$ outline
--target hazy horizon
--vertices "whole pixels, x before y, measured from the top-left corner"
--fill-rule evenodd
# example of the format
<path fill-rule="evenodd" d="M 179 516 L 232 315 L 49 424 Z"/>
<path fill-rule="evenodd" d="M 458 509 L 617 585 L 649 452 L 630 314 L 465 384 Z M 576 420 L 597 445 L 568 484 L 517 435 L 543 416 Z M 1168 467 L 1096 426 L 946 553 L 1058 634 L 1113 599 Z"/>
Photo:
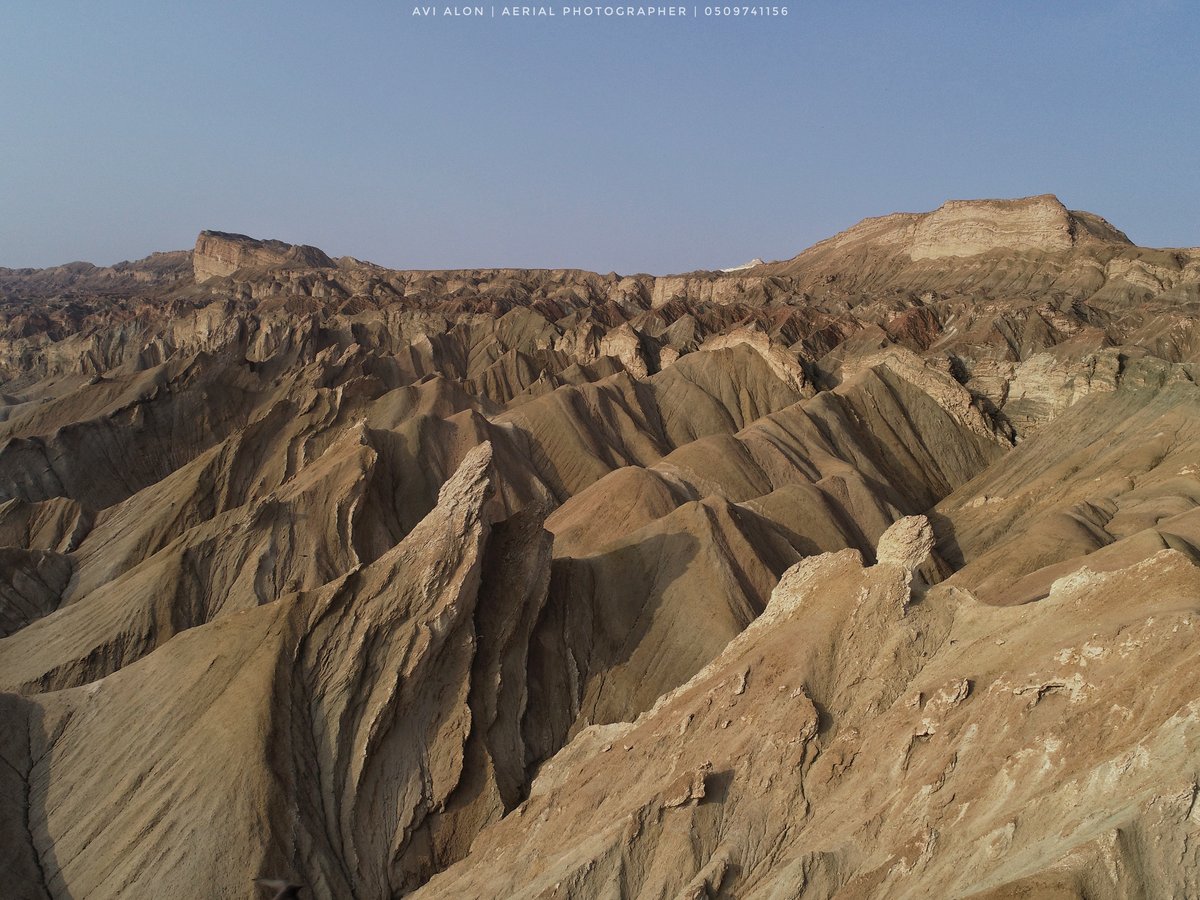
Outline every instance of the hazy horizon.
<path fill-rule="evenodd" d="M 0 179 L 0 267 L 41 267 L 82 260 L 102 265 L 191 246 L 200 229 L 213 229 L 308 244 L 400 269 L 517 267 L 665 273 L 784 258 L 869 216 L 934 209 L 946 200 L 1055 193 L 1068 207 L 1098 213 L 1143 246 L 1200 246 L 1197 101 L 1200 77 L 1192 58 L 1200 15 L 1182 2 L 1111 2 L 1083 5 L 792 3 L 787 18 L 744 20 L 585 21 L 413 19 L 410 5 L 371 3 L 333 13 L 315 2 L 166 9 L 138 1 L 114 10 L 52 6 L 0 13 L 10 47 L 0 62 L 0 99 L 7 123 Z"/>

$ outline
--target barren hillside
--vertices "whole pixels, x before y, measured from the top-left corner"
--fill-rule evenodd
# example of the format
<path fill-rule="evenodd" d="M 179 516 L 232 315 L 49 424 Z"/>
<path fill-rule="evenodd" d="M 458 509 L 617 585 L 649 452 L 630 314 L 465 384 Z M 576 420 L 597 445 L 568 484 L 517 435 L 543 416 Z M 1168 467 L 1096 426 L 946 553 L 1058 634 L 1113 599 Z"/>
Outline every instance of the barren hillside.
<path fill-rule="evenodd" d="M 255 897 L 255 877 L 291 878 L 314 898 L 1098 898 L 1200 896 L 1200 250 L 1140 248 L 1106 220 L 1047 197 L 951 202 L 932 212 L 870 219 L 785 261 L 665 277 L 558 270 L 396 271 L 311 248 L 205 230 L 193 249 L 105 267 L 0 270 L 0 896 L 18 898 Z"/>

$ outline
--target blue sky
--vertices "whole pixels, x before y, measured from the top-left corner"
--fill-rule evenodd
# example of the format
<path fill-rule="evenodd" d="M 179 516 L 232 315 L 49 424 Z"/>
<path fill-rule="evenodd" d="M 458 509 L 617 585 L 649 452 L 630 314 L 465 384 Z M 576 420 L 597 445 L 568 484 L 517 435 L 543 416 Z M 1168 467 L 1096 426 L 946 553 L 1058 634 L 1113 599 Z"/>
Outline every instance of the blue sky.
<path fill-rule="evenodd" d="M 869 215 L 932 209 L 945 199 L 1057 193 L 1067 205 L 1103 214 L 1142 245 L 1200 246 L 1200 5 L 1180 2 L 791 2 L 787 18 L 732 20 L 419 20 L 404 2 L 8 2 L 0 5 L 0 265 L 48 265 L 81 258 L 104 264 L 191 245 L 200 228 L 214 228 L 307 243 L 397 267 L 548 266 L 662 273 L 784 257 Z"/>

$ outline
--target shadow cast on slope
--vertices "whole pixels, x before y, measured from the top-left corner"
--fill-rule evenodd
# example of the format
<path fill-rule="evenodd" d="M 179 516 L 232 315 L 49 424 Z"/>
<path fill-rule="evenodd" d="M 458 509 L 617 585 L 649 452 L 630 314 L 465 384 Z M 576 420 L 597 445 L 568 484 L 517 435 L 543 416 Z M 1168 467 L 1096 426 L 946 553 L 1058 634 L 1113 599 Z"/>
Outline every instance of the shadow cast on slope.
<path fill-rule="evenodd" d="M 655 691 L 643 676 L 613 676 L 616 669 L 629 666 L 662 610 L 669 587 L 686 573 L 700 551 L 699 541 L 687 533 L 654 536 L 592 557 L 555 559 L 552 564 L 549 595 L 529 645 L 529 697 L 522 729 L 532 765 L 529 780 L 538 765 L 555 754 L 582 725 L 616 720 L 596 713 L 600 699 L 613 696 L 633 714 L 634 687 Z M 671 673 L 678 679 L 658 693 L 676 686 L 700 668 L 699 664 L 692 670 Z M 694 631 L 701 622 L 687 621 L 684 633 Z M 653 660 L 667 661 L 660 647 L 652 654 Z"/>
<path fill-rule="evenodd" d="M 46 801 L 49 785 L 46 775 L 49 768 L 45 758 L 51 750 L 43 723 L 44 713 L 41 707 L 16 694 L 0 694 L 0 763 L 0 850 L 0 871 L 4 872 L 4 891 L 6 896 L 51 900 L 73 900 L 63 880 L 53 841 L 48 834 Z"/>

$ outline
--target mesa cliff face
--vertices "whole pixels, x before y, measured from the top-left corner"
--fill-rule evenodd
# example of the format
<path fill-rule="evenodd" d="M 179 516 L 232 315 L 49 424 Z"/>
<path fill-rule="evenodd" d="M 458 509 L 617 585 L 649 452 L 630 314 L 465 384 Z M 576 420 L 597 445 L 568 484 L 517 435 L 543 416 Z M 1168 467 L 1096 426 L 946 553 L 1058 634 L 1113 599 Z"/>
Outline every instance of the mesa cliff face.
<path fill-rule="evenodd" d="M 1130 245 L 1127 237 L 1103 220 L 1090 214 L 1068 211 L 1052 194 L 1015 201 L 952 201 L 919 218 L 914 226 L 909 254 L 913 260 L 971 256 L 991 251 L 1054 253 L 1068 251 L 1079 242 L 1089 240 Z"/>
<path fill-rule="evenodd" d="M 198 236 L 192 257 L 195 279 L 199 284 L 211 278 L 230 275 L 239 270 L 249 268 L 262 269 L 287 266 L 314 268 L 332 267 L 336 264 L 317 248 L 305 245 L 299 246 L 273 240 L 258 240 L 242 235 L 205 230 Z"/>
<path fill-rule="evenodd" d="M 114 266 L 0 271 L 0 839 L 13 897 L 253 897 L 255 876 L 295 878 L 311 897 L 1188 897 L 1200 892 L 1195 798 L 1200 776 L 1196 625 L 1200 618 L 1200 251 L 1140 249 L 1104 220 L 1045 197 L 967 202 L 868 220 L 784 262 L 656 278 L 555 270 L 396 271 L 279 242 L 204 231 L 194 249 Z"/>

